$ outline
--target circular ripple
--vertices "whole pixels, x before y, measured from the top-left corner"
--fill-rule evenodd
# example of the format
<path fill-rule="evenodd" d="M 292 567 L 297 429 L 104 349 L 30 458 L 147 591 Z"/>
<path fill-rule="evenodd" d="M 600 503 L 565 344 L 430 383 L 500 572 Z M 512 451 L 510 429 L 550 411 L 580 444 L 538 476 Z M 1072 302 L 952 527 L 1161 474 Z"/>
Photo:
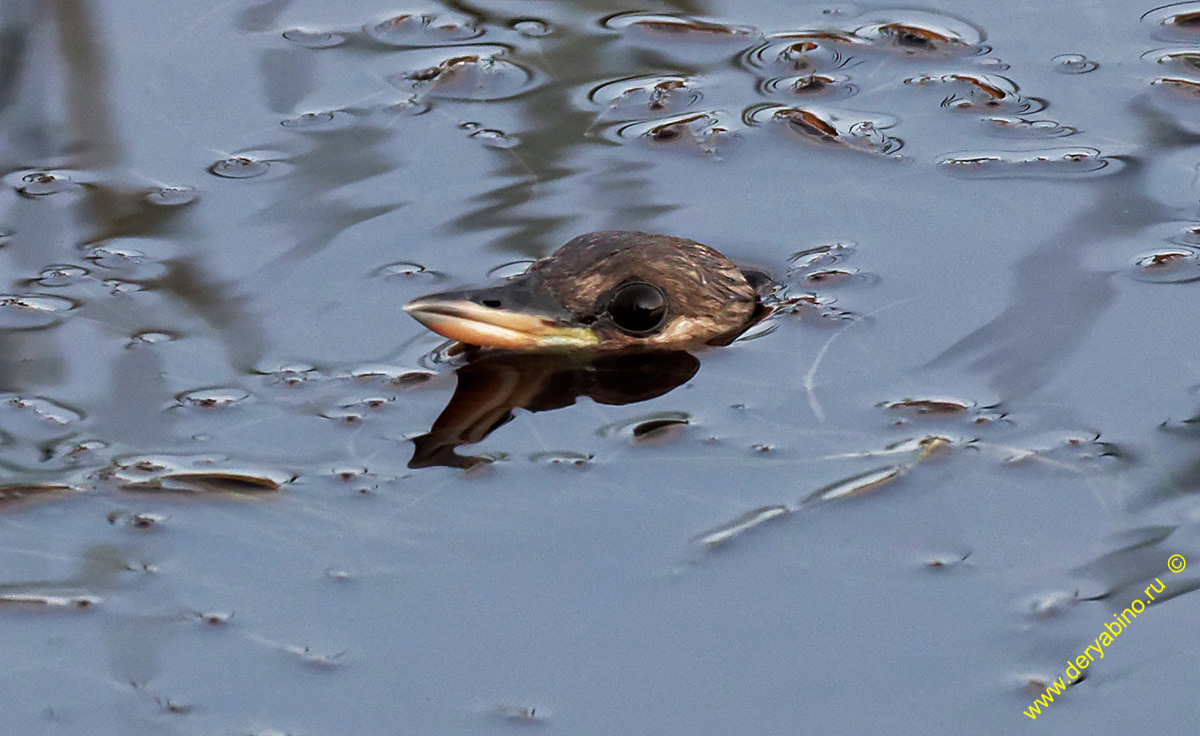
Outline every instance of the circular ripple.
<path fill-rule="evenodd" d="M 181 405 L 207 409 L 221 409 L 236 405 L 250 398 L 251 394 L 243 389 L 235 388 L 210 388 L 190 391 L 179 394 L 176 398 Z"/>
<path fill-rule="evenodd" d="M 747 109 L 743 114 L 744 121 L 749 125 L 779 124 L 809 140 L 882 155 L 894 155 L 904 146 L 901 139 L 887 135 L 884 130 L 895 125 L 897 121 L 891 116 L 815 106 L 795 107 L 773 104 L 761 104 Z"/>
<path fill-rule="evenodd" d="M 768 37 L 766 41 L 743 52 L 740 58 L 741 66 L 773 76 L 777 75 L 788 76 L 804 73 L 810 74 L 815 71 L 840 69 L 849 65 L 853 59 L 850 53 L 855 45 L 862 45 L 862 41 L 848 34 L 837 32 L 821 32 L 814 31 L 778 34 Z"/>
<path fill-rule="evenodd" d="M 1055 121 L 1046 119 L 1034 120 L 1019 117 L 999 116 L 987 116 L 980 119 L 989 126 L 989 131 L 993 136 L 1006 138 L 1023 139 L 1039 139 L 1065 137 L 1077 133 L 1074 127 L 1061 125 Z"/>
<path fill-rule="evenodd" d="M 521 259 L 496 266 L 487 271 L 488 278 L 503 279 L 510 279 L 515 278 L 525 273 L 532 264 L 536 262 L 534 259 Z"/>
<path fill-rule="evenodd" d="M 496 46 L 476 53 L 466 53 L 445 59 L 433 66 L 389 77 L 388 81 L 399 88 L 439 99 L 466 101 L 486 101 L 507 99 L 529 92 L 541 83 L 533 70 L 506 58 L 507 47 Z"/>
<path fill-rule="evenodd" d="M 1188 100 L 1200 100 L 1200 82 L 1194 79 L 1182 77 L 1162 77 L 1151 80 L 1151 85 L 1156 88 L 1168 91 L 1173 93 Z"/>
<path fill-rule="evenodd" d="M 800 251 L 789 256 L 787 276 L 791 278 L 808 273 L 814 270 L 824 270 L 832 268 L 846 259 L 855 252 L 855 242 L 838 242 L 818 246 Z"/>
<path fill-rule="evenodd" d="M 631 439 L 638 439 L 647 438 L 660 432 L 666 432 L 672 427 L 679 427 L 691 424 L 691 417 L 688 413 L 680 411 L 665 411 L 651 413 L 601 426 L 596 433 L 601 436 L 608 436 L 615 435 Z"/>
<path fill-rule="evenodd" d="M 704 97 L 689 77 L 678 75 L 641 75 L 606 82 L 590 90 L 587 98 L 594 104 L 605 107 L 605 114 L 610 117 L 629 119 L 639 118 L 647 114 L 677 114 L 697 104 Z"/>
<path fill-rule="evenodd" d="M 825 99 L 844 99 L 855 95 L 859 89 L 850 82 L 850 76 L 819 73 L 811 73 L 803 76 L 776 77 L 763 80 L 759 85 L 759 91 L 765 94 L 783 94 L 804 97 L 817 97 Z"/>
<path fill-rule="evenodd" d="M 62 297 L 38 294 L 0 294 L 0 330 L 27 330 L 40 329 L 52 326 L 60 322 L 67 312 L 79 306 L 75 301 Z"/>
<path fill-rule="evenodd" d="M 711 154 L 719 143 L 732 137 L 731 127 L 723 118 L 723 113 L 716 111 L 704 111 L 655 120 L 628 124 L 617 129 L 615 134 L 622 139 L 640 139 L 659 145 L 680 143 L 689 144 Z"/>
<path fill-rule="evenodd" d="M 363 27 L 364 32 L 372 39 L 384 45 L 399 48 L 432 47 L 449 45 L 479 37 L 484 31 L 473 20 L 463 17 L 438 16 L 429 14 L 402 14 L 375 24 L 368 24 Z"/>
<path fill-rule="evenodd" d="M 1152 34 L 1157 39 L 1178 42 L 1193 42 L 1200 38 L 1200 2 L 1193 1 L 1172 4 L 1157 8 L 1144 14 L 1141 19 L 1153 27 Z"/>
<path fill-rule="evenodd" d="M 1184 73 L 1200 73 L 1200 49 L 1158 49 L 1145 53 L 1142 58 Z"/>
<path fill-rule="evenodd" d="M 1016 114 L 1036 113 L 1045 107 L 1045 101 L 1035 98 L 1024 97 L 1019 93 L 1017 85 L 1010 79 L 998 75 L 961 72 L 941 75 L 921 75 L 905 79 L 905 84 L 921 87 L 936 85 L 950 88 L 953 92 L 942 100 L 941 107 L 972 112 L 1006 112 Z"/>
<path fill-rule="evenodd" d="M 123 248 L 110 245 L 95 245 L 87 248 L 84 258 L 101 268 L 119 270 L 135 268 L 147 261 L 144 253 L 135 249 Z"/>
<path fill-rule="evenodd" d="M 1065 74 L 1081 74 L 1093 71 L 1099 67 L 1099 63 L 1089 60 L 1086 56 L 1079 54 L 1064 54 L 1053 57 L 1051 60 L 1055 65 L 1055 71 Z"/>
<path fill-rule="evenodd" d="M 1162 248 L 1140 254 L 1133 259 L 1132 268 L 1132 275 L 1136 280 L 1154 283 L 1188 283 L 1200 280 L 1200 248 L 1181 245 Z"/>
<path fill-rule="evenodd" d="M 23 195 L 30 197 L 40 197 L 55 194 L 73 188 L 76 184 L 68 176 L 51 172 L 36 172 L 23 175 L 16 190 Z"/>
<path fill-rule="evenodd" d="M 89 272 L 86 268 L 70 264 L 54 264 L 42 270 L 35 282 L 44 287 L 63 287 L 79 283 L 85 279 Z"/>
<path fill-rule="evenodd" d="M 394 280 L 420 278 L 427 278 L 437 280 L 444 279 L 446 274 L 428 269 L 420 263 L 405 261 L 399 261 L 381 266 L 374 271 L 374 275 L 389 280 Z"/>
<path fill-rule="evenodd" d="M 236 179 L 245 179 L 259 177 L 269 172 L 270 162 L 258 160 L 247 157 L 236 156 L 215 162 L 208 168 L 209 172 L 221 178 Z"/>

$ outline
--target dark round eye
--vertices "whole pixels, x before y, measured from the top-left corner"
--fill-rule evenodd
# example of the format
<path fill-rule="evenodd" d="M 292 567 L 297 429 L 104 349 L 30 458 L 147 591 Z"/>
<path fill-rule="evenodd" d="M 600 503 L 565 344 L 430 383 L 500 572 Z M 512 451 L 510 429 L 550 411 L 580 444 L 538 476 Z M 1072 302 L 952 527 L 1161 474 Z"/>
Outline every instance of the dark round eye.
<path fill-rule="evenodd" d="M 662 326 L 667 315 L 667 304 L 665 296 L 658 287 L 642 282 L 630 282 L 617 287 L 610 300 L 607 311 L 613 323 L 622 331 L 630 335 L 639 336 L 650 334 Z"/>

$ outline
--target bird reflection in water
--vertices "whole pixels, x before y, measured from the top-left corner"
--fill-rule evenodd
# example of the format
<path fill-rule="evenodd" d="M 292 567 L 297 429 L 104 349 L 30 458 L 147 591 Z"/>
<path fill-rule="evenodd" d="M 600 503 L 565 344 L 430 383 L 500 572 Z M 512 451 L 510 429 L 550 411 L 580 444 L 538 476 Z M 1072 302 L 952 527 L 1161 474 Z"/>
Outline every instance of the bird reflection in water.
<path fill-rule="evenodd" d="M 416 299 L 404 306 L 411 316 L 433 331 L 458 342 L 472 357 L 459 369 L 457 390 L 429 433 L 415 439 L 416 450 L 409 467 L 443 466 L 470 467 L 485 459 L 456 455 L 455 447 L 478 442 L 512 418 L 514 410 L 544 411 L 570 406 L 582 395 L 602 404 L 627 404 L 658 397 L 690 379 L 698 370 L 699 361 L 685 350 L 728 344 L 770 313 L 762 298 L 774 282 L 762 271 L 740 268 L 716 250 L 694 241 L 665 235 L 626 231 L 601 231 L 579 236 L 523 273 L 499 286 L 434 294 Z"/>
<path fill-rule="evenodd" d="M 458 382 L 452 398 L 428 432 L 414 439 L 415 450 L 408 467 L 421 468 L 435 466 L 470 468 L 489 460 L 485 457 L 460 455 L 455 451 L 460 446 L 478 443 L 512 419 L 515 410 L 522 409 L 532 412 L 549 411 L 569 406 L 582 396 L 604 405 L 623 405 L 649 400 L 665 394 L 691 379 L 699 369 L 699 360 L 688 352 L 671 351 L 585 356 L 567 353 L 481 353 L 456 370 Z"/>

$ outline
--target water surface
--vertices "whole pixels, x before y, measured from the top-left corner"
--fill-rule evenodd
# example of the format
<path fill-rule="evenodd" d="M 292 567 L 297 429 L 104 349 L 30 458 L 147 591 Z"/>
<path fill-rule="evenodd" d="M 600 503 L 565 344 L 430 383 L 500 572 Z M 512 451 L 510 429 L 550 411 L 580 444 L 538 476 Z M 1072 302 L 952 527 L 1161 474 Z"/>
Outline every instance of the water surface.
<path fill-rule="evenodd" d="M 1196 418 L 1200 380 L 1193 316 L 1200 307 L 1200 63 L 1199 4 L 960 2 L 916 8 L 768 3 L 434 2 L 406 9 L 369 0 L 206 3 L 8 0 L 0 9 L 0 601 L 5 734 L 497 733 L 528 725 L 565 733 L 879 733 L 918 723 L 923 732 L 1176 733 L 1196 718 L 1195 575 L 1166 571 L 1171 553 L 1200 560 Z M 577 234 L 603 228 L 652 230 L 696 239 L 784 281 L 789 307 L 736 343 L 672 368 L 681 380 L 619 403 L 593 386 L 559 405 L 514 403 L 512 420 L 461 452 L 488 460 L 471 468 L 408 466 L 460 379 L 399 305 L 420 294 L 503 279 Z M 1169 589 L 1035 724 L 1021 711 L 1156 577 Z"/>

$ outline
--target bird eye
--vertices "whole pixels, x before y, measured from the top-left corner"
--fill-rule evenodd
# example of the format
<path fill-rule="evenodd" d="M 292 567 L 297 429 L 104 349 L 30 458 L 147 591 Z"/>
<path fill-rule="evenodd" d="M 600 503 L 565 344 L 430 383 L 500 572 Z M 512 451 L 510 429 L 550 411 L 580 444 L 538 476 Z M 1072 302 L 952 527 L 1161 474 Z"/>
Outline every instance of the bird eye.
<path fill-rule="evenodd" d="M 667 306 L 665 295 L 658 287 L 642 282 L 631 282 L 619 286 L 612 295 L 607 310 L 610 317 L 618 329 L 633 336 L 642 336 L 650 334 L 662 326 L 666 318 Z"/>

